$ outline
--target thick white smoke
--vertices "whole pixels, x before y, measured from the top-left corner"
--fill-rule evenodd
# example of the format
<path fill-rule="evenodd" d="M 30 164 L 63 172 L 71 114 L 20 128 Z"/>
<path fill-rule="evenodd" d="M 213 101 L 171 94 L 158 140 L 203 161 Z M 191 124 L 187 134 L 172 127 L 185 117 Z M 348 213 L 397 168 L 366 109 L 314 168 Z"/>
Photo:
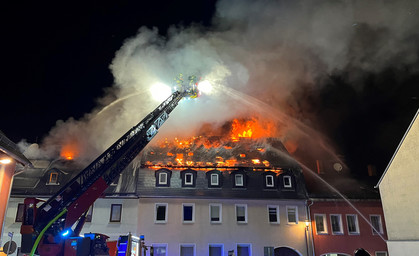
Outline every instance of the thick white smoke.
<path fill-rule="evenodd" d="M 141 27 L 136 35 L 126 40 L 116 55 L 110 67 L 115 78 L 114 90 L 101 100 L 97 109 L 80 120 L 59 121 L 43 143 L 43 147 L 58 147 L 68 140 L 76 140 L 82 149 L 80 155 L 91 157 L 104 150 L 129 128 L 134 125 L 159 104 L 151 99 L 149 89 L 154 82 L 171 84 L 178 73 L 193 74 L 211 81 L 216 88 L 215 93 L 195 100 L 181 102 L 161 130 L 161 134 L 182 134 L 198 128 L 204 122 L 221 123 L 232 118 L 257 113 L 262 116 L 276 117 L 279 122 L 290 114 L 304 121 L 304 110 L 299 109 L 302 100 L 296 92 L 303 87 L 314 92 L 321 89 L 322 82 L 335 70 L 347 70 L 356 82 L 357 70 L 378 71 L 394 63 L 409 64 L 416 61 L 418 46 L 412 38 L 417 38 L 419 32 L 418 28 L 419 2 L 414 0 L 398 1 L 307 1 L 280 1 L 226 0 L 217 2 L 216 12 L 211 28 L 194 25 L 179 28 L 175 23 L 164 37 L 155 29 Z M 286 121 L 289 131 L 282 135 L 296 141 L 313 131 L 290 117 Z"/>

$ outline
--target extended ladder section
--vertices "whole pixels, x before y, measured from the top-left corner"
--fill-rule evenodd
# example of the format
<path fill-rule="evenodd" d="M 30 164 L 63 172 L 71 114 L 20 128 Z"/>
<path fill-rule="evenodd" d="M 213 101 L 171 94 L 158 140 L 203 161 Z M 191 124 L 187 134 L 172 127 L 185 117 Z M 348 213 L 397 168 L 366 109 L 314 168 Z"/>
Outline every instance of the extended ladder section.
<path fill-rule="evenodd" d="M 63 211 L 68 211 L 65 216 L 61 221 L 66 223 L 57 223 L 61 228 L 57 230 L 71 227 L 83 213 L 87 211 L 90 206 L 119 175 L 151 140 L 156 135 L 158 130 L 167 119 L 172 111 L 183 97 L 191 94 L 185 91 L 183 92 L 176 91 L 166 100 L 140 122 L 126 133 L 95 160 L 70 181 L 53 196 L 38 208 L 38 215 L 34 227 L 34 231 L 39 234 L 46 225 Z"/>

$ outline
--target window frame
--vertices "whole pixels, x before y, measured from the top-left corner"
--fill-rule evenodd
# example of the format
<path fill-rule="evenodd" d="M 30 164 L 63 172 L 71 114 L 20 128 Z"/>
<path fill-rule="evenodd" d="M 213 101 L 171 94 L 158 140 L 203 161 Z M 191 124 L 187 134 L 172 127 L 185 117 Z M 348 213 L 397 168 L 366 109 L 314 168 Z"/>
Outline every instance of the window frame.
<path fill-rule="evenodd" d="M 159 224 L 166 224 L 168 220 L 168 203 L 155 203 L 154 212 L 154 223 Z M 165 216 L 164 220 L 157 220 L 158 212 L 157 210 L 158 206 L 165 206 Z"/>
<path fill-rule="evenodd" d="M 271 224 L 280 224 L 280 214 L 279 205 L 267 205 L 268 218 L 268 222 Z M 277 221 L 273 222 L 270 221 L 270 212 L 269 210 L 270 208 L 274 208 L 275 209 L 275 213 L 276 215 Z"/>
<path fill-rule="evenodd" d="M 210 252 L 210 247 L 220 247 L 221 249 L 221 255 L 224 255 L 224 244 L 210 243 L 208 245 L 208 255 L 211 255 L 209 254 Z"/>
<path fill-rule="evenodd" d="M 23 223 L 24 218 L 25 204 L 23 203 L 18 203 L 16 210 L 15 222 L 19 222 Z M 20 215 L 22 216 L 19 216 Z"/>
<path fill-rule="evenodd" d="M 122 218 L 122 204 L 111 204 L 111 210 L 110 215 L 109 222 L 114 223 L 120 223 Z M 119 213 L 119 218 L 117 219 L 113 219 L 113 215 L 115 208 L 116 208 L 118 207 L 120 208 Z"/>
<path fill-rule="evenodd" d="M 321 214 L 318 213 L 314 214 L 314 219 L 316 231 L 317 236 L 318 235 L 323 235 L 328 234 L 328 230 L 327 219 L 326 214 Z M 317 226 L 317 221 L 316 217 L 322 217 L 323 221 L 323 225 L 324 231 L 319 232 Z"/>
<path fill-rule="evenodd" d="M 276 247 L 272 246 L 265 246 L 263 247 L 264 251 L 264 256 L 274 256 L 274 248 Z M 272 250 L 272 254 L 268 253 L 270 252 L 265 252 L 265 248 L 266 249 Z"/>
<path fill-rule="evenodd" d="M 155 247 L 165 247 L 166 251 L 165 256 L 166 256 L 170 255 L 168 253 L 168 244 L 166 243 L 153 243 L 152 245 L 153 249 Z"/>
<path fill-rule="evenodd" d="M 268 188 L 274 188 L 275 186 L 274 180 L 274 176 L 270 174 L 266 174 L 268 175 L 265 175 L 265 186 Z M 269 186 L 268 179 L 269 178 L 271 178 L 271 183 Z"/>
<path fill-rule="evenodd" d="M 247 204 L 235 204 L 235 215 L 236 223 L 241 224 L 247 224 L 248 222 L 248 217 Z M 245 217 L 244 215 L 245 220 L 244 221 L 238 220 L 238 207 L 244 207 L 245 215 L 244 213 Z"/>
<path fill-rule="evenodd" d="M 238 250 L 239 246 L 242 247 L 248 247 L 249 249 L 249 256 L 253 255 L 252 254 L 252 244 L 250 243 L 236 243 L 235 250 L 236 248 L 236 254 L 234 255 L 238 255 Z"/>
<path fill-rule="evenodd" d="M 287 223 L 288 224 L 293 225 L 298 224 L 299 220 L 298 222 L 298 206 L 294 206 L 288 205 L 286 207 Z M 291 209 L 294 208 L 295 210 L 295 217 L 296 221 L 294 222 L 290 222 L 289 213 L 289 209 Z"/>
<path fill-rule="evenodd" d="M 187 224 L 191 224 L 195 222 L 195 203 L 182 203 L 182 223 Z M 188 206 L 192 206 L 192 220 L 185 220 L 185 207 L 187 207 Z"/>
<path fill-rule="evenodd" d="M 161 185 L 167 185 L 168 183 L 168 173 L 161 171 L 163 172 L 159 172 L 158 175 L 158 184 Z M 162 179 L 163 173 L 166 177 L 164 182 L 162 182 Z"/>
<path fill-rule="evenodd" d="M 220 203 L 210 203 L 209 206 L 209 220 L 211 224 L 218 224 L 222 223 L 222 204 Z M 215 206 L 213 207 L 218 206 L 219 208 L 218 213 L 219 211 L 219 219 L 218 221 L 214 221 L 212 220 L 211 211 L 211 207 Z"/>
<path fill-rule="evenodd" d="M 51 171 L 50 171 L 48 180 L 46 184 L 47 185 L 60 185 L 58 178 L 59 178 L 59 174 L 58 171 L 54 170 L 53 170 Z M 55 176 L 55 178 L 52 177 Z"/>
<path fill-rule="evenodd" d="M 244 175 L 241 173 L 237 173 L 239 174 L 234 174 L 234 181 L 235 187 L 244 187 Z M 241 184 L 238 183 L 237 180 L 238 177 L 241 177 Z"/>
<path fill-rule="evenodd" d="M 360 231 L 359 226 L 358 218 L 357 214 L 346 214 L 346 216 L 347 230 L 349 235 L 360 235 Z M 348 217 L 354 217 L 355 225 L 355 227 L 356 231 L 350 231 L 349 226 L 349 221 Z"/>
<path fill-rule="evenodd" d="M 219 186 L 219 174 L 215 173 L 211 173 L 210 176 L 210 185 L 213 186 Z M 213 183 L 212 177 L 216 177 L 217 181 L 215 185 L 215 183 Z"/>
<path fill-rule="evenodd" d="M 189 185 L 190 186 L 194 184 L 193 174 L 188 172 L 189 173 L 185 173 L 184 179 L 184 183 L 185 185 Z M 186 177 L 190 177 L 190 182 L 187 182 L 187 180 L 188 178 Z"/>
<path fill-rule="evenodd" d="M 179 255 L 181 256 L 182 254 L 181 255 L 182 250 L 182 246 L 187 247 L 192 247 L 193 249 L 193 256 L 196 256 L 196 244 L 190 243 L 180 243 L 179 246 Z"/>
<path fill-rule="evenodd" d="M 283 187 L 286 188 L 292 188 L 292 179 L 290 175 L 285 175 L 281 178 L 283 178 Z M 288 180 L 289 184 L 286 183 L 286 180 Z"/>
<path fill-rule="evenodd" d="M 342 215 L 340 214 L 330 214 L 330 218 L 331 230 L 332 235 L 344 235 L 343 224 Z M 338 217 L 339 223 L 339 228 L 340 230 L 338 231 L 334 231 L 333 228 L 333 224 L 332 217 L 336 217 L 334 216 Z"/>
<path fill-rule="evenodd" d="M 370 222 L 373 227 L 374 225 L 372 219 L 372 217 L 379 217 L 379 229 L 377 229 L 379 232 L 379 234 L 383 234 L 383 224 L 382 219 L 380 214 L 371 214 L 369 215 L 370 219 Z M 378 235 L 378 233 L 372 228 L 371 228 L 373 236 L 374 235 Z M 376 228 L 375 226 L 374 228 Z"/>

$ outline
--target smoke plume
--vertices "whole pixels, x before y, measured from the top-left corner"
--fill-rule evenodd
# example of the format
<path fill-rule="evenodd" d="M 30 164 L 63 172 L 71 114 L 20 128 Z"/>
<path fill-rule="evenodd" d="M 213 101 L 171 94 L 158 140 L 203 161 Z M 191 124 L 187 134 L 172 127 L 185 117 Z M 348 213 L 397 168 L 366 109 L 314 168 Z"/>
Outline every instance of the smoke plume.
<path fill-rule="evenodd" d="M 174 24 L 164 36 L 155 28 L 140 27 L 136 35 L 126 40 L 110 65 L 114 78 L 114 85 L 109 94 L 100 100 L 97 108 L 80 120 L 59 121 L 43 142 L 42 147 L 59 149 L 67 140 L 75 142 L 80 146 L 79 156 L 93 157 L 110 145 L 127 130 L 134 125 L 160 103 L 151 99 L 149 89 L 152 84 L 159 82 L 173 85 L 173 79 L 177 74 L 196 75 L 210 81 L 215 89 L 212 95 L 204 95 L 196 100 L 182 101 L 162 128 L 158 136 L 183 135 L 190 134 L 199 129 L 203 123 L 222 123 L 237 117 L 256 115 L 272 119 L 282 127 L 280 136 L 295 149 L 301 140 L 311 140 L 313 145 L 324 145 L 324 150 L 329 152 L 325 137 L 310 128 L 314 126 L 312 104 L 303 95 L 318 95 L 331 73 L 340 72 L 348 74 L 348 80 L 355 85 L 363 71 L 378 72 L 391 65 L 408 65 L 417 61 L 418 46 L 412 38 L 418 38 L 419 2 L 414 0 L 398 1 L 327 1 L 285 1 L 223 0 L 218 2 L 211 27 L 194 24 L 184 27 Z"/>

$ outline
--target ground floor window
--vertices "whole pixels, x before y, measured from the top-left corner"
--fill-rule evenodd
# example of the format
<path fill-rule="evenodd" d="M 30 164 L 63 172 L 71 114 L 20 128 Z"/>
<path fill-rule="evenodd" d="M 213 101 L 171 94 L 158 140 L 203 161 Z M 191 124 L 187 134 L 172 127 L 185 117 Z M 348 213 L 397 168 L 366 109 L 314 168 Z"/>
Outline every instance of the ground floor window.
<path fill-rule="evenodd" d="M 180 256 L 195 256 L 195 245 L 191 244 L 184 244 L 180 245 Z"/>
<path fill-rule="evenodd" d="M 250 256 L 251 254 L 251 245 L 249 244 L 238 244 L 237 247 L 237 256 Z"/>
<path fill-rule="evenodd" d="M 264 249 L 264 256 L 274 256 L 274 247 L 265 246 Z"/>
<path fill-rule="evenodd" d="M 210 244 L 209 247 L 209 256 L 223 256 L 224 254 L 223 249 L 223 245 L 221 244 Z"/>
<path fill-rule="evenodd" d="M 154 252 L 154 256 L 168 256 L 167 249 L 167 244 L 153 244 L 152 247 L 153 245 Z"/>

